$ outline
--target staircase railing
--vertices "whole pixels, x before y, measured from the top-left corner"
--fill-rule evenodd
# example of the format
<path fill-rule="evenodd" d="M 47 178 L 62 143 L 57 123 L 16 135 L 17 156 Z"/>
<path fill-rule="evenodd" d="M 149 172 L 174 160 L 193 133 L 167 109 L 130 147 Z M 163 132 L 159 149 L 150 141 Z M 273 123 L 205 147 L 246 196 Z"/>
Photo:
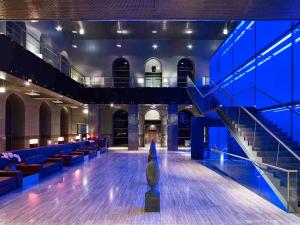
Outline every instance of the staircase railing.
<path fill-rule="evenodd" d="M 263 197 L 266 198 L 274 203 L 278 203 L 271 197 L 270 198 L 268 191 L 263 191 L 261 187 L 262 177 L 271 186 L 275 187 L 275 193 L 284 205 L 286 210 L 290 212 L 294 212 L 296 210 L 298 202 L 297 195 L 297 187 L 298 179 L 297 175 L 298 171 L 296 170 L 286 169 L 265 163 L 260 162 L 244 157 L 221 150 L 215 148 L 209 149 L 209 154 L 216 154 L 221 156 L 219 157 L 213 158 L 206 163 L 208 166 L 212 166 L 217 168 L 243 185 L 244 185 Z M 276 174 L 281 174 L 280 178 L 272 175 L 270 171 Z M 255 168 L 260 174 L 259 176 L 254 172 Z M 251 182 L 249 182 L 249 177 L 251 177 Z"/>
<path fill-rule="evenodd" d="M 230 127 L 232 131 L 238 135 L 249 134 L 252 127 L 253 134 L 245 135 L 247 139 L 246 141 L 252 148 L 252 150 L 259 150 L 263 151 L 268 150 L 276 150 L 276 158 L 275 162 L 269 162 L 271 163 L 275 163 L 276 167 L 278 165 L 286 166 L 288 169 L 290 165 L 280 162 L 280 155 L 283 151 L 287 151 L 299 164 L 300 158 L 297 153 L 290 148 L 280 137 L 275 134 L 277 132 L 278 134 L 278 129 L 274 128 L 273 127 L 273 131 L 269 128 L 265 126 L 257 116 L 250 112 L 251 108 L 245 107 L 240 104 L 239 101 L 232 96 L 221 86 L 216 84 L 211 81 L 212 88 L 206 93 L 201 92 L 198 87 L 194 84 L 192 80 L 188 76 L 188 87 L 187 87 L 189 94 L 202 113 L 205 114 L 212 111 L 216 111 L 222 115 L 223 113 L 224 118 Z M 264 138 L 262 141 L 258 135 L 258 133 L 266 135 L 269 139 Z M 269 143 L 269 146 L 263 146 L 263 143 Z M 272 142 L 276 141 L 276 147 Z M 246 120 L 247 124 L 241 123 Z M 275 148 L 277 149 L 269 149 L 271 147 Z M 293 164 L 291 168 L 293 168 Z"/>

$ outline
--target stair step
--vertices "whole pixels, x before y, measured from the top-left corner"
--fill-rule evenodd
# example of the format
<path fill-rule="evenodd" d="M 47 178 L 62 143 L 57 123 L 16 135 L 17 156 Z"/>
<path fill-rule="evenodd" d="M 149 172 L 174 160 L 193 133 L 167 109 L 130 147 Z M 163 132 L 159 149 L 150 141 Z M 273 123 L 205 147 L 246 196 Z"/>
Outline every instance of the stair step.
<path fill-rule="evenodd" d="M 257 156 L 260 157 L 276 156 L 277 156 L 277 150 L 272 150 L 274 151 L 257 151 Z M 279 157 L 293 156 L 291 155 L 293 154 L 289 152 L 289 151 L 283 150 L 285 151 L 279 151 Z M 300 156 L 300 151 L 293 151 L 299 156 Z"/>
<path fill-rule="evenodd" d="M 278 160 L 279 164 L 280 162 L 293 163 L 299 162 L 300 161 L 293 156 L 280 156 L 279 158 L 278 156 Z M 276 155 L 275 157 L 269 156 L 271 157 L 264 157 L 262 158 L 262 162 L 266 163 L 270 163 L 275 164 L 275 163 L 277 159 Z"/>

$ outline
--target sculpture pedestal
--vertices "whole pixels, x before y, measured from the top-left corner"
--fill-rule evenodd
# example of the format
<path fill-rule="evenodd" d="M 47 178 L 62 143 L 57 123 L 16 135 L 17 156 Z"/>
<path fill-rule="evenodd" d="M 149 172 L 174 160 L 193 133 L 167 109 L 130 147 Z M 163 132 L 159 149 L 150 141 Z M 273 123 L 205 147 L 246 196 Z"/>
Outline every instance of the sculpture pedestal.
<path fill-rule="evenodd" d="M 160 192 L 157 190 L 151 190 L 151 189 L 145 193 L 145 206 L 144 208 L 145 212 L 160 212 Z"/>

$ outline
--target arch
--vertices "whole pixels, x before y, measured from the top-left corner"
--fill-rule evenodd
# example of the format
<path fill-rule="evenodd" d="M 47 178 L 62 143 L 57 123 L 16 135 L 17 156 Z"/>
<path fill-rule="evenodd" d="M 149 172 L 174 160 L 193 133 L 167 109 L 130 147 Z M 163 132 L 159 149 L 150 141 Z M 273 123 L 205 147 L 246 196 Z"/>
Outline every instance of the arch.
<path fill-rule="evenodd" d="M 150 110 L 148 110 L 145 114 L 145 120 L 151 121 L 156 120 L 161 120 L 161 117 L 159 111 L 152 109 Z"/>
<path fill-rule="evenodd" d="M 115 112 L 113 116 L 113 145 L 116 146 L 127 146 L 128 144 L 128 113 L 124 110 L 119 110 Z"/>
<path fill-rule="evenodd" d="M 50 107 L 47 103 L 43 102 L 40 106 L 39 115 L 39 128 L 40 142 L 40 146 L 47 146 L 48 140 L 51 139 L 51 111 Z"/>
<path fill-rule="evenodd" d="M 145 87 L 161 87 L 162 85 L 162 65 L 158 58 L 154 58 L 152 57 L 147 60 L 145 64 Z"/>
<path fill-rule="evenodd" d="M 194 65 L 193 61 L 187 58 L 184 58 L 180 59 L 177 65 L 177 86 L 180 87 L 186 87 L 187 85 L 187 75 L 194 83 Z"/>
<path fill-rule="evenodd" d="M 114 87 L 129 87 L 130 69 L 130 65 L 128 60 L 124 58 L 120 57 L 120 58 L 115 59 L 112 66 L 113 76 Z"/>
<path fill-rule="evenodd" d="M 186 140 L 190 140 L 191 138 L 191 119 L 193 116 L 192 112 L 191 112 L 188 110 L 183 110 L 178 113 L 178 145 L 180 146 L 184 146 Z"/>
<path fill-rule="evenodd" d="M 25 133 L 25 105 L 22 99 L 18 96 L 14 94 L 12 94 L 7 98 L 6 103 L 6 113 L 5 124 L 6 146 L 6 151 L 8 151 L 25 148 L 24 147 Z"/>
<path fill-rule="evenodd" d="M 69 136 L 69 113 L 67 109 L 63 107 L 61 110 L 60 117 L 60 136 L 63 137 L 64 137 L 64 139 L 67 143 Z"/>
<path fill-rule="evenodd" d="M 25 48 L 26 48 L 26 38 L 27 40 L 26 33 L 26 26 L 25 22 L 9 21 L 8 22 L 7 20 L 6 25 L 7 36 L 11 38 L 11 39 L 19 44 Z"/>

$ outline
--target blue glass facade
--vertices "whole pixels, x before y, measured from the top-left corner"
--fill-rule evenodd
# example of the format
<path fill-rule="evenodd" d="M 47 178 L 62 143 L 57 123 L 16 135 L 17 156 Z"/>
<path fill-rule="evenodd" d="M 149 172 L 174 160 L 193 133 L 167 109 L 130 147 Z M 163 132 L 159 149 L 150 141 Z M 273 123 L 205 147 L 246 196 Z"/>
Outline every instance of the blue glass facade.
<path fill-rule="evenodd" d="M 243 106 L 253 106 L 262 111 L 265 115 L 296 140 L 300 141 L 299 127 L 300 123 L 300 116 L 286 108 L 282 108 L 282 104 L 287 104 L 293 106 L 295 110 L 299 106 L 300 100 L 300 21 L 242 21 L 223 43 L 211 58 L 210 65 L 211 80 L 215 83 L 219 84 Z M 224 97 L 218 96 L 220 102 L 224 105 L 234 105 L 231 101 L 226 100 Z"/>

